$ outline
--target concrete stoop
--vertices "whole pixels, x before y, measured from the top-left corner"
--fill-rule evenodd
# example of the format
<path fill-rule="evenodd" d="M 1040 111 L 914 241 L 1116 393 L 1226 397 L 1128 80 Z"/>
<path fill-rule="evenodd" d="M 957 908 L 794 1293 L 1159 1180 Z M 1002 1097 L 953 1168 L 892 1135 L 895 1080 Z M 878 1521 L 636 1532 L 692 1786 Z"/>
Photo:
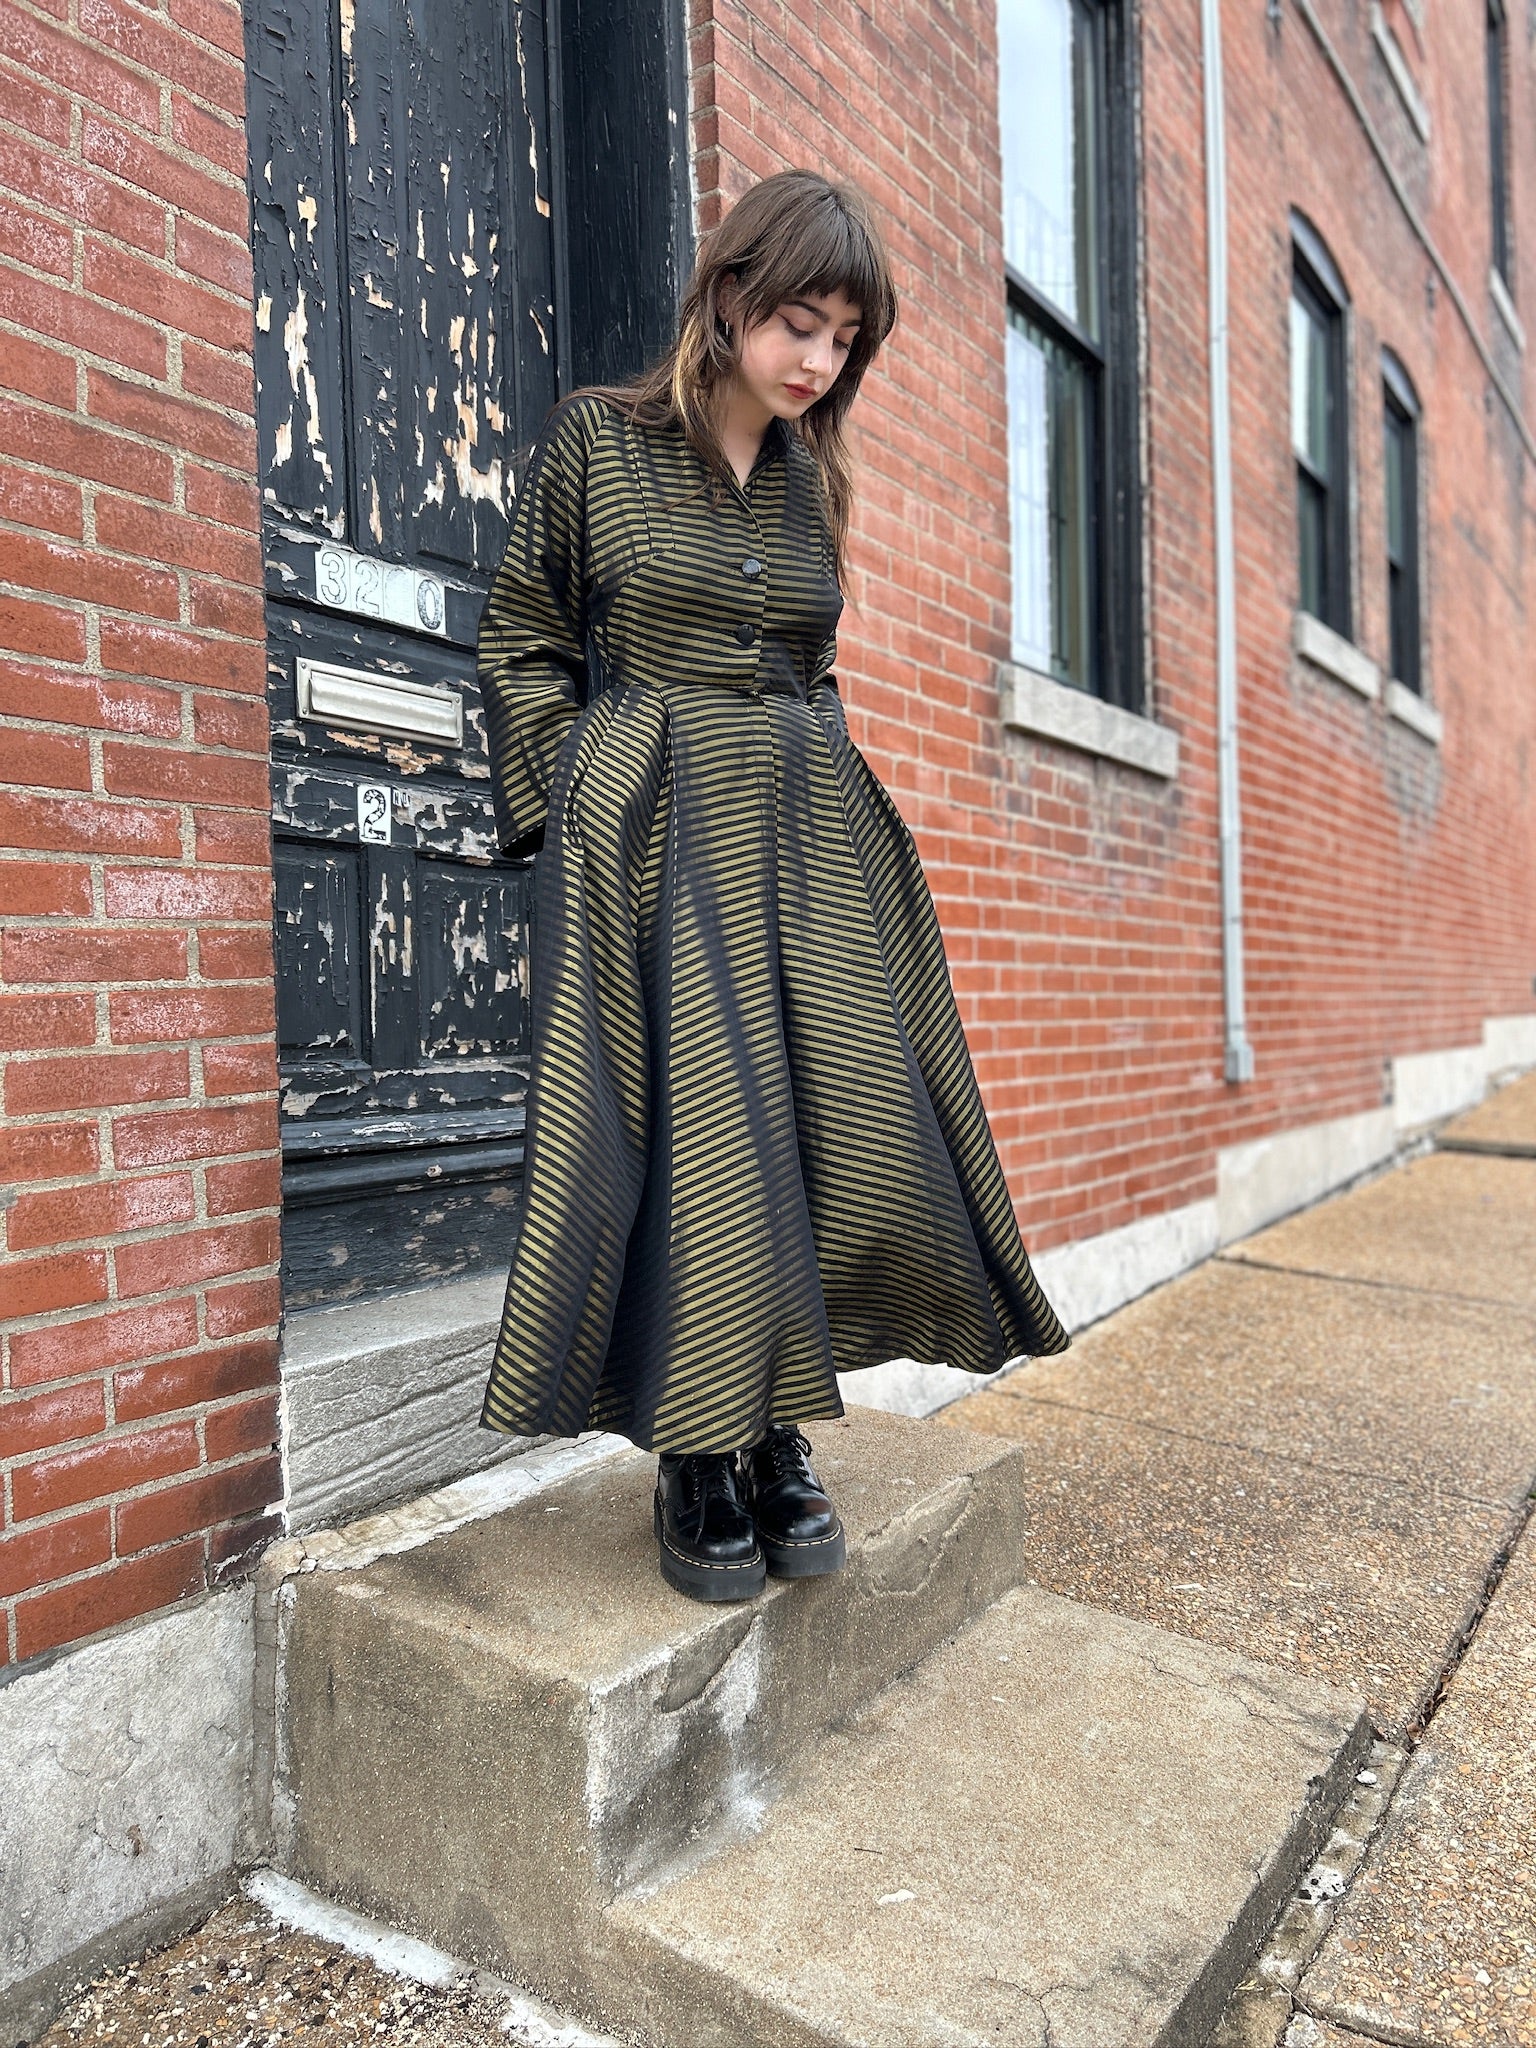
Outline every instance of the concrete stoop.
<path fill-rule="evenodd" d="M 1358 1702 L 1340 1692 L 1020 1584 L 1021 1453 L 1009 1444 L 867 1410 L 814 1429 L 818 1465 L 849 1527 L 849 1568 L 830 1580 L 771 1584 L 747 1606 L 697 1606 L 658 1578 L 649 1509 L 654 1460 L 621 1454 L 405 1553 L 293 1576 L 283 1588 L 277 1856 L 307 1884 L 526 1985 L 545 2000 L 654 2048 L 955 2048 L 1203 2043 L 1272 1919 L 1316 1853 L 1371 1736 Z"/>

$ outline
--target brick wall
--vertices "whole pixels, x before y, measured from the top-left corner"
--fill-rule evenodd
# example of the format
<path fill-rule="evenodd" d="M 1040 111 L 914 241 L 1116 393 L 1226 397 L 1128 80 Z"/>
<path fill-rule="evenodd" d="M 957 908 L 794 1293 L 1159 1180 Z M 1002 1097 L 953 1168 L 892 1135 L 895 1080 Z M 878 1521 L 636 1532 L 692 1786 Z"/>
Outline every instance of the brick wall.
<path fill-rule="evenodd" d="M 797 162 L 855 175 L 881 207 L 904 293 L 902 322 L 855 411 L 863 487 L 840 669 L 853 729 L 916 831 L 937 899 L 966 1025 L 1028 1241 L 1042 1250 L 1213 1194 L 1216 1149 L 1272 1131 L 1382 1106 L 1391 1056 L 1480 1041 L 1485 1015 L 1531 1011 L 1536 952 L 1536 701 L 1530 687 L 1527 619 L 1534 602 L 1532 473 L 1445 290 L 1426 300 L 1427 262 L 1315 40 L 1287 0 L 1277 30 L 1260 7 L 1227 16 L 1242 778 L 1249 1019 L 1258 1077 L 1240 1088 L 1223 1080 L 1204 162 L 1198 0 L 1160 0 L 1140 12 L 1147 607 L 1152 708 L 1181 738 L 1175 783 L 1000 729 L 998 680 L 1010 623 L 994 9 L 988 0 L 907 0 L 874 16 L 846 0 L 800 8 L 693 0 L 693 95 L 702 226 L 755 177 Z M 1288 379 L 1289 207 L 1296 204 L 1331 240 L 1353 294 L 1358 638 L 1386 666 L 1379 346 L 1395 346 L 1424 400 L 1428 691 L 1447 719 L 1440 751 L 1289 653 L 1297 579 Z M 1492 334 L 1479 4 L 1434 11 L 1422 69 L 1435 137 L 1422 165 L 1361 11 L 1318 0 L 1485 332 Z M 1512 38 L 1516 208 L 1536 213 L 1536 141 L 1530 57 Z"/>
<path fill-rule="evenodd" d="M 276 1498 L 277 1169 L 264 654 L 254 436 L 241 14 L 229 1 L 0 0 L 0 798 L 0 1186 L 4 1186 L 0 1404 L 0 1664 L 27 1658 L 217 1581 L 271 1531 L 262 1514 Z"/>

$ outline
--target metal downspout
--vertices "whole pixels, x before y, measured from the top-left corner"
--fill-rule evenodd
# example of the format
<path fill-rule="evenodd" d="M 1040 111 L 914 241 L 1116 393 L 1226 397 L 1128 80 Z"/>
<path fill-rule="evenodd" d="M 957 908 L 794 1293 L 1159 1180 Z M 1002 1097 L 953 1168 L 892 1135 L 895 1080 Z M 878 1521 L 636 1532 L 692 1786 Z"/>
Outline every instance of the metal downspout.
<path fill-rule="evenodd" d="M 1210 391 L 1217 642 L 1217 724 L 1224 1017 L 1224 1072 L 1227 1082 L 1243 1082 L 1254 1076 L 1254 1054 L 1245 1027 L 1240 795 L 1237 738 L 1237 667 L 1228 332 L 1227 192 L 1220 0 L 1201 0 L 1202 56 L 1207 198 Z"/>

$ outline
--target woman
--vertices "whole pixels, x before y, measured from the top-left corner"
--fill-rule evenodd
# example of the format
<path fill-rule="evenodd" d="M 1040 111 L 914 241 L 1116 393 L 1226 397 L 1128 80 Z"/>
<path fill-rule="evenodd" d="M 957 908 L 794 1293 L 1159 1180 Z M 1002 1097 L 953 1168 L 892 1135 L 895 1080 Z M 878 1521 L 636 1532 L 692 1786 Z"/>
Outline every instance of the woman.
<path fill-rule="evenodd" d="M 859 192 L 794 170 L 757 184 L 707 240 L 682 305 L 675 349 L 634 386 L 571 394 L 553 412 L 536 447 L 482 621 L 479 652 L 499 833 L 511 855 L 543 849 L 537 873 L 532 981 L 534 1059 L 521 1227 L 481 1419 L 492 1430 L 569 1436 L 607 1428 L 660 1455 L 654 1516 L 663 1576 L 680 1591 L 708 1601 L 748 1598 L 774 1573 L 813 1576 L 843 1564 L 844 1531 L 813 1470 L 801 1423 L 843 1413 L 835 1374 L 906 1354 L 985 1372 L 1068 1342 L 1030 1269 L 970 1065 L 931 902 L 908 830 L 847 733 L 833 670 L 851 492 L 842 422 L 897 310 L 886 258 Z"/>

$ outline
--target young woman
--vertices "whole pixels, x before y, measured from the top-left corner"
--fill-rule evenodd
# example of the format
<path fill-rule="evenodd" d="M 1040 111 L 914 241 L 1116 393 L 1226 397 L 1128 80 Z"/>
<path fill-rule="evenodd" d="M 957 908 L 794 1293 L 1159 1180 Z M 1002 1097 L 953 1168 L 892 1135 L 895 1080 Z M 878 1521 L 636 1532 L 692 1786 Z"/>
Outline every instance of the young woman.
<path fill-rule="evenodd" d="M 669 356 L 633 386 L 573 393 L 554 410 L 536 446 L 482 621 L 478 654 L 500 837 L 510 855 L 538 850 L 532 981 L 534 1059 L 521 1224 L 481 1423 L 498 1431 L 569 1436 L 607 1428 L 660 1455 L 654 1516 L 663 1576 L 700 1600 L 744 1599 L 774 1573 L 808 1577 L 843 1564 L 844 1531 L 813 1470 L 801 1423 L 843 1413 L 835 1373 L 905 1355 L 984 1372 L 1068 1343 L 1026 1257 L 968 1057 L 933 909 L 908 828 L 848 735 L 833 670 L 851 495 L 842 423 L 897 310 L 884 250 L 858 189 L 792 170 L 751 188 L 704 244 Z"/>

